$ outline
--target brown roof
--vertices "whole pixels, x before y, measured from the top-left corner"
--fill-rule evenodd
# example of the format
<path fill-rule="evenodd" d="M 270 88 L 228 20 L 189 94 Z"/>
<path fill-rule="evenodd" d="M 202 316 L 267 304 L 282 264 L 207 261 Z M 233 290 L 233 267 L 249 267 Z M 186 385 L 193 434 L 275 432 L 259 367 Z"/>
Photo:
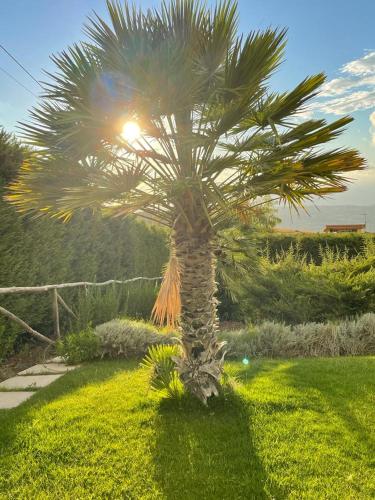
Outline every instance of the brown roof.
<path fill-rule="evenodd" d="M 364 229 L 366 226 L 366 224 L 349 224 L 347 225 L 327 225 L 325 226 L 325 230 L 329 229 L 340 230 L 347 230 L 354 229 L 352 230 L 360 229 Z"/>

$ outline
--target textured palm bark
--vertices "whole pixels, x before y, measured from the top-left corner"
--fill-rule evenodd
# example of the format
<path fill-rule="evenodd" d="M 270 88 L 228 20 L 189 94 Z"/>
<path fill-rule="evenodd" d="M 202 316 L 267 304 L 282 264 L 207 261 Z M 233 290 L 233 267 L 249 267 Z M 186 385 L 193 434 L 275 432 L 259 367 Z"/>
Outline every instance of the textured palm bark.
<path fill-rule="evenodd" d="M 195 395 L 206 404 L 208 397 L 218 394 L 223 363 L 222 344 L 218 343 L 216 335 L 218 325 L 217 316 L 216 284 L 215 279 L 216 261 L 212 234 L 207 230 L 193 234 L 185 229 L 174 231 L 174 242 L 177 258 L 179 262 L 181 285 L 180 291 L 181 299 L 181 320 L 183 355 L 181 359 L 176 360 L 181 379 L 187 390 Z"/>

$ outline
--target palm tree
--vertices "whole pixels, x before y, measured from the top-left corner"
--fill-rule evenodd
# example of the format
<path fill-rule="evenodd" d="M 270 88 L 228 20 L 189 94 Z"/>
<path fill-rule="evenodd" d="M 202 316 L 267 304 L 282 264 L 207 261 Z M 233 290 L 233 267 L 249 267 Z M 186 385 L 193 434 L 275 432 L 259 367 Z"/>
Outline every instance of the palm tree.
<path fill-rule="evenodd" d="M 308 198 L 345 190 L 346 180 L 341 174 L 363 168 L 364 162 L 355 150 L 320 148 L 339 135 L 352 118 L 345 117 L 329 124 L 320 118 L 303 121 L 299 115 L 326 79 L 323 74 L 308 77 L 288 93 L 270 92 L 269 79 L 281 62 L 286 39 L 286 30 L 252 31 L 246 38 L 237 34 L 237 4 L 225 0 L 212 9 L 199 0 L 172 0 L 155 10 L 142 11 L 114 1 L 108 1 L 109 23 L 94 14 L 85 27 L 88 41 L 73 46 L 53 58 L 58 70 L 45 85 L 42 103 L 31 111 L 32 121 L 23 125 L 25 137 L 35 150 L 33 157 L 25 163 L 17 181 L 11 187 L 10 200 L 22 211 L 68 219 L 75 210 L 89 208 L 115 216 L 134 214 L 170 227 L 173 250 L 179 269 L 183 356 L 176 362 L 180 376 L 187 389 L 205 402 L 209 396 L 217 394 L 222 367 L 222 347 L 216 339 L 217 315 L 215 272 L 216 230 L 230 218 L 246 215 L 263 195 L 298 207 Z"/>

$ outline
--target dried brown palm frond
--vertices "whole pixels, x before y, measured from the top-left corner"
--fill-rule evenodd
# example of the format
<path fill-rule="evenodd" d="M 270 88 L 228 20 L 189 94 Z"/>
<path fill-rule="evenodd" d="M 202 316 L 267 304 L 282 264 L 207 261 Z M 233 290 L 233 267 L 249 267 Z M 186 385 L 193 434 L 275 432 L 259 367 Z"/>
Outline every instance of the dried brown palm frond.
<path fill-rule="evenodd" d="M 180 270 L 178 260 L 173 249 L 172 248 L 168 264 L 165 266 L 163 280 L 151 314 L 152 320 L 156 323 L 160 325 L 166 324 L 169 327 L 175 328 L 178 326 L 181 308 L 180 289 Z"/>

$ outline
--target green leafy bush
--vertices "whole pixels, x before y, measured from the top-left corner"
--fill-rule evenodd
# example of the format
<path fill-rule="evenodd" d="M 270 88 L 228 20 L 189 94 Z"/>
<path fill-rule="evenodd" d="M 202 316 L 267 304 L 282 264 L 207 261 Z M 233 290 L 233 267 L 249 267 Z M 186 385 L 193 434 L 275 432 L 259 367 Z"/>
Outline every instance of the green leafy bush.
<path fill-rule="evenodd" d="M 373 310 L 374 302 L 371 298 L 371 293 L 374 297 L 373 276 L 366 271 L 352 278 L 351 273 L 351 266 L 360 267 L 369 263 L 369 249 L 375 245 L 375 235 L 349 233 L 333 234 L 311 233 L 293 234 L 253 231 L 249 233 L 240 229 L 237 239 L 237 246 L 244 247 L 240 262 L 241 266 L 248 269 L 247 275 L 234 279 L 229 285 L 219 278 L 219 311 L 221 319 L 235 321 L 262 321 L 269 320 L 284 321 L 291 324 L 313 321 L 321 322 L 331 319 L 338 319 L 363 313 Z M 375 254 L 372 250 L 373 265 Z"/>
<path fill-rule="evenodd" d="M 301 324 L 293 326 L 277 323 L 267 322 L 256 325 L 251 325 L 239 331 L 220 332 L 219 337 L 227 342 L 227 358 L 240 359 L 247 357 L 309 357 L 322 356 L 326 357 L 348 355 L 375 355 L 375 313 L 369 313 L 353 320 L 345 320 L 340 322 L 312 323 Z"/>
<path fill-rule="evenodd" d="M 78 333 L 72 333 L 65 336 L 62 340 L 57 343 L 57 353 L 61 356 L 70 364 L 74 364 L 95 359 L 100 356 L 100 341 L 91 328 L 88 328 Z"/>
<path fill-rule="evenodd" d="M 122 285 L 112 285 L 104 287 L 89 287 L 87 290 L 79 289 L 76 302 L 73 307 L 78 318 L 73 323 L 73 331 L 79 331 L 86 328 L 90 324 L 94 326 L 105 322 L 117 317 L 121 310 L 122 303 L 123 289 Z"/>
<path fill-rule="evenodd" d="M 255 235 L 254 242 L 258 248 L 262 251 L 266 248 L 271 260 L 277 259 L 282 254 L 289 251 L 291 247 L 298 248 L 301 254 L 306 255 L 307 261 L 316 264 L 321 264 L 323 258 L 322 254 L 327 250 L 341 253 L 345 252 L 350 259 L 363 253 L 366 239 L 371 238 L 375 240 L 374 235 L 369 235 L 357 233 L 338 233 L 334 234 L 320 233 L 289 233 L 268 232 Z"/>
<path fill-rule="evenodd" d="M 99 340 L 101 352 L 101 356 L 112 359 L 123 358 L 139 358 L 145 355 L 149 348 L 157 344 L 171 344 L 173 341 L 173 333 L 161 333 L 157 328 L 150 324 L 143 321 L 139 321 L 128 319 L 116 319 L 95 327 L 95 334 Z"/>
<path fill-rule="evenodd" d="M 158 293 L 160 282 L 153 282 L 141 281 L 136 283 L 132 283 L 124 286 L 124 301 L 123 301 L 120 313 L 124 316 L 140 319 L 146 319 L 150 318 L 151 312 Z M 154 275 L 156 278 L 157 274 Z"/>
<path fill-rule="evenodd" d="M 173 358 L 179 356 L 180 352 L 178 345 L 157 345 L 150 347 L 147 354 L 140 365 L 150 370 L 150 386 L 154 391 L 164 391 L 169 398 L 179 398 L 183 393 L 183 386 L 179 378 Z"/>
<path fill-rule="evenodd" d="M 323 322 L 357 316 L 375 310 L 375 248 L 372 240 L 367 240 L 362 255 L 350 258 L 344 253 L 339 253 L 328 250 L 322 253 L 322 263 L 318 265 L 307 261 L 305 256 L 296 250 L 292 249 L 273 260 L 267 255 L 263 255 L 257 272 L 249 273 L 247 279 L 243 280 L 240 302 L 243 318 L 248 321 L 259 322 L 271 319 L 275 321 L 291 324 L 310 322 Z"/>

